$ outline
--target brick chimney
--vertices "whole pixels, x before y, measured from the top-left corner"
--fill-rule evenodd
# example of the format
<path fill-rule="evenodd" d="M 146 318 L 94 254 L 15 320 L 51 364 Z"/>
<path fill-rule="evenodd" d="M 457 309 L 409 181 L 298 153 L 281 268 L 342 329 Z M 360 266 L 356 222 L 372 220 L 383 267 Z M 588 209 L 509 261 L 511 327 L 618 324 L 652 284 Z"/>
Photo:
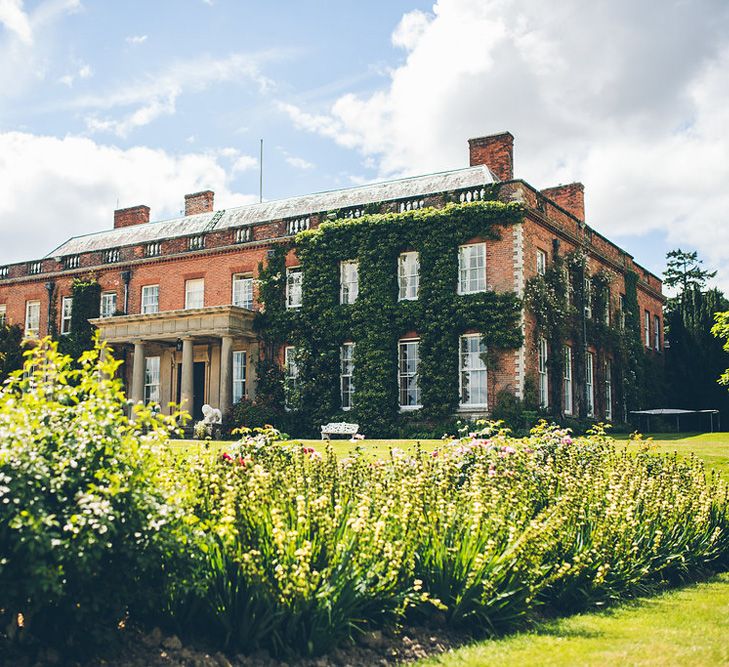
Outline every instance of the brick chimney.
<path fill-rule="evenodd" d="M 558 205 L 570 213 L 583 223 L 585 220 L 584 195 L 584 185 L 578 182 L 567 184 L 545 189 L 540 191 L 544 196 L 552 200 Z"/>
<path fill-rule="evenodd" d="M 150 208 L 145 205 L 139 205 L 122 209 L 118 209 L 114 211 L 114 228 L 119 228 L 148 223 L 150 218 Z"/>
<path fill-rule="evenodd" d="M 505 181 L 513 179 L 513 146 L 514 138 L 512 134 L 508 132 L 475 138 L 469 140 L 470 166 L 485 165 L 499 181 Z"/>
<path fill-rule="evenodd" d="M 214 211 L 214 192 L 209 190 L 199 192 L 185 195 L 185 215 L 188 216 Z"/>

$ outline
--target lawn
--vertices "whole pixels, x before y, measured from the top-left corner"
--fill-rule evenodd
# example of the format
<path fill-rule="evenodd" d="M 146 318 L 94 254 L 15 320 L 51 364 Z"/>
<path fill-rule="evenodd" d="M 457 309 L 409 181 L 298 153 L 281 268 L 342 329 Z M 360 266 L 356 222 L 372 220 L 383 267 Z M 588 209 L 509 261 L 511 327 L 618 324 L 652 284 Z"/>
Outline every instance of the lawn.
<path fill-rule="evenodd" d="M 581 614 L 542 624 L 533 631 L 518 633 L 501 639 L 484 641 L 417 664 L 422 667 L 439 665 L 445 667 L 489 665 L 596 665 L 699 665 L 729 665 L 729 574 L 724 573 L 707 582 L 679 589 L 657 596 L 622 605 L 606 612 Z"/>
<path fill-rule="evenodd" d="M 670 453 L 676 452 L 682 455 L 694 454 L 704 461 L 708 470 L 715 470 L 729 481 L 729 432 L 692 434 L 682 433 L 662 433 L 653 435 L 651 447 L 659 452 Z M 391 448 L 395 447 L 407 450 L 415 447 L 418 441 L 425 451 L 432 451 L 441 444 L 441 440 L 364 440 L 355 444 L 346 439 L 336 439 L 329 442 L 337 456 L 345 456 L 360 446 L 375 459 L 387 457 Z M 192 440 L 174 440 L 173 445 L 177 450 L 186 451 L 200 446 L 200 442 Z M 322 453 L 328 444 L 320 440 L 300 440 L 304 445 L 313 447 Z M 625 442 L 631 450 L 637 450 L 637 446 L 628 442 L 629 435 L 615 434 L 615 439 L 620 442 Z M 220 441 L 211 441 L 210 446 L 216 448 L 225 448 L 232 443 Z"/>
<path fill-rule="evenodd" d="M 689 455 L 693 453 L 704 461 L 708 470 L 717 470 L 725 479 L 729 480 L 729 432 L 720 432 L 718 433 L 688 434 L 674 433 L 652 435 L 653 442 L 652 446 L 657 452 L 671 453 L 676 452 L 682 455 Z M 616 440 L 627 440 L 628 436 L 616 435 Z M 634 448 L 633 444 L 628 447 Z"/>

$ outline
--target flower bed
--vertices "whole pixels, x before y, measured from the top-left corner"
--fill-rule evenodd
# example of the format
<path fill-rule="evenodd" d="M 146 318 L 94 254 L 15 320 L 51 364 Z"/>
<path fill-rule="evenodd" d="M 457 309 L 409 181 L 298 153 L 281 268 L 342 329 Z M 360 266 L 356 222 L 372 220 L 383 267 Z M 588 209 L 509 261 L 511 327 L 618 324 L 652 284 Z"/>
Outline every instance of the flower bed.
<path fill-rule="evenodd" d="M 707 476 L 700 461 L 650 453 L 629 454 L 599 429 L 580 439 L 542 422 L 527 438 L 516 439 L 492 424 L 444 444 L 434 453 L 393 449 L 386 459 L 373 461 L 361 450 L 343 459 L 283 440 L 272 427 L 247 433 L 224 453 L 203 451 L 184 457 L 164 459 L 159 447 L 172 424 L 148 411 L 140 412 L 134 425 L 125 420 L 119 384 L 98 374 L 114 370 L 93 351 L 80 370 L 70 371 L 70 359 L 37 351 L 30 380 L 18 378 L 0 394 L 0 611 L 6 638 L 43 634 L 39 620 L 76 638 L 90 622 L 114 630 L 119 622 L 162 627 L 227 651 L 318 654 L 359 633 L 398 623 L 448 625 L 463 631 L 483 634 L 516 628 L 539 611 L 566 612 L 616 601 L 727 563 L 729 536 L 726 486 L 716 476 Z"/>

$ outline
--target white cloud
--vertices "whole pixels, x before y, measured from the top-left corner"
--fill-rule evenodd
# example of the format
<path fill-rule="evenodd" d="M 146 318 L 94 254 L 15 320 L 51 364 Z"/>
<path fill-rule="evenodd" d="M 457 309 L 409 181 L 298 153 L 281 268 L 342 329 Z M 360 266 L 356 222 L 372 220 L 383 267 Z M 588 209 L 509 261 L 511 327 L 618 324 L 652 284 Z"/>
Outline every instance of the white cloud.
<path fill-rule="evenodd" d="M 508 130 L 515 135 L 515 174 L 540 188 L 579 179 L 585 183 L 588 221 L 606 235 L 665 233 L 670 243 L 693 243 L 710 263 L 729 270 L 729 225 L 725 224 L 729 201 L 729 84 L 729 4 L 722 0 L 665 3 L 658 0 L 614 0 L 610 3 L 586 3 L 581 0 L 565 0 L 557 5 L 516 0 L 437 0 L 431 16 L 418 11 L 405 14 L 391 36 L 394 44 L 406 51 L 404 61 L 391 71 L 387 85 L 366 95 L 344 94 L 323 112 L 306 111 L 282 101 L 278 106 L 299 128 L 327 137 L 375 161 L 380 177 L 427 172 L 464 165 L 467 159 L 467 138 Z"/>
<path fill-rule="evenodd" d="M 418 9 L 405 14 L 396 28 L 392 35 L 392 43 L 397 46 L 407 50 L 412 50 L 420 39 L 431 21 L 432 17 Z"/>
<path fill-rule="evenodd" d="M 33 40 L 32 31 L 30 20 L 27 14 L 23 9 L 23 0 L 0 0 L 0 23 L 9 31 L 15 34 L 20 41 L 26 44 L 31 44 Z"/>
<path fill-rule="evenodd" d="M 258 167 L 258 159 L 252 156 L 245 155 L 241 155 L 235 159 L 231 167 L 233 172 L 247 171 L 254 169 Z"/>
<path fill-rule="evenodd" d="M 60 77 L 58 81 L 68 87 L 72 87 L 76 79 L 87 79 L 93 76 L 93 69 L 87 64 L 81 64 L 75 73 L 69 73 Z"/>
<path fill-rule="evenodd" d="M 138 45 L 142 44 L 147 41 L 149 35 L 134 35 L 126 37 L 125 41 L 131 45 Z"/>
<path fill-rule="evenodd" d="M 21 96 L 34 84 L 45 79 L 52 59 L 50 55 L 54 41 L 53 29 L 58 19 L 81 8 L 80 0 L 47 0 L 34 5 L 33 10 L 26 10 L 22 0 L 0 0 L 0 26 L 4 26 L 6 30 L 0 30 L 0 88 L 3 98 L 8 99 Z"/>
<path fill-rule="evenodd" d="M 311 162 L 306 160 L 303 158 L 289 155 L 285 157 L 286 163 L 293 167 L 297 169 L 306 170 L 314 169 L 315 165 Z"/>
<path fill-rule="evenodd" d="M 109 229 L 113 223 L 113 208 L 129 206 L 143 203 L 152 207 L 152 219 L 158 220 L 177 215 L 183 206 L 184 194 L 210 188 L 216 192 L 216 208 L 228 208 L 257 201 L 257 196 L 234 192 L 231 185 L 232 174 L 223 167 L 215 155 L 194 153 L 176 155 L 144 147 L 124 149 L 97 143 L 88 138 L 69 136 L 62 138 L 11 132 L 0 134 L 0 263 L 32 259 L 50 252 L 71 236 Z M 63 215 L 61 211 L 73 211 L 73 215 Z"/>
<path fill-rule="evenodd" d="M 72 106 L 79 109 L 96 110 L 86 117 L 87 128 L 92 132 L 110 132 L 120 137 L 126 137 L 136 128 L 147 125 L 162 116 L 173 115 L 176 111 L 176 103 L 181 94 L 202 92 L 214 84 L 227 83 L 254 83 L 260 92 L 265 92 L 273 86 L 273 82 L 261 73 L 260 66 L 263 61 L 278 56 L 277 52 L 271 52 L 253 54 L 235 53 L 226 58 L 216 59 L 206 55 L 191 60 L 178 62 L 138 80 L 128 82 L 107 93 L 82 96 L 73 101 Z M 100 117 L 97 112 L 115 109 L 123 110 L 134 107 L 119 117 Z"/>

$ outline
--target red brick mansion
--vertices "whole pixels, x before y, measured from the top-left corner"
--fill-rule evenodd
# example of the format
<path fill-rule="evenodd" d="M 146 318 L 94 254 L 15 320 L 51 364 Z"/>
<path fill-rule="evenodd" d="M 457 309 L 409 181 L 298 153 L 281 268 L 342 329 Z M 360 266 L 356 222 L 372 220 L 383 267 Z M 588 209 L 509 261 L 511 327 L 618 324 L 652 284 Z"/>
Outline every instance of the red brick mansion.
<path fill-rule="evenodd" d="M 586 224 L 582 183 L 575 183 L 539 190 L 513 175 L 513 135 L 506 133 L 469 140 L 470 166 L 461 169 L 216 211 L 211 190 L 185 195 L 185 216 L 163 221 L 150 221 L 150 208 L 142 205 L 115 211 L 113 228 L 71 239 L 42 258 L 0 267 L 0 318 L 23 327 L 27 339 L 69 332 L 74 278 L 92 275 L 101 287 L 99 318 L 92 321 L 124 362 L 122 371 L 129 397 L 135 401 L 181 402 L 199 419 L 203 402 L 227 411 L 236 400 L 256 397 L 256 371 L 263 345 L 252 324 L 259 305 L 258 272 L 268 262 L 270 250 L 338 214 L 359 218 L 376 205 L 379 211 L 393 213 L 481 200 L 486 192 L 495 192 L 496 201 L 521 203 L 524 212 L 520 222 L 505 229 L 498 240 L 474 240 L 458 249 L 459 280 L 453 287 L 459 294 L 491 290 L 524 294 L 526 283 L 550 268 L 556 253 L 584 252 L 588 274 L 603 272 L 611 276 L 608 306 L 604 315 L 585 306 L 585 319 L 603 318 L 614 327 L 625 326 L 619 316 L 611 321 L 623 308 L 629 274 L 636 286 L 640 342 L 645 353 L 658 360 L 663 351 L 662 288 L 660 279 L 637 264 L 633 257 Z M 563 415 L 573 415 L 576 396 L 586 397 L 585 415 L 597 418 L 619 418 L 609 358 L 598 360 L 596 347 L 585 345 L 585 367 L 579 382 L 572 366 L 574 341 L 565 340 L 560 378 L 549 371 L 547 342 L 534 335 L 535 319 L 526 307 L 522 315 L 524 344 L 518 349 L 502 352 L 497 369 L 487 369 L 477 333 L 463 331 L 457 351 L 461 410 L 470 414 L 489 414 L 496 393 L 505 390 L 523 398 L 530 377 L 545 408 L 558 385 Z M 416 331 L 397 344 L 400 407 L 405 410 L 419 407 L 418 366 L 420 342 Z M 419 281 L 417 252 L 403 252 L 392 270 L 398 274 L 401 299 L 417 299 Z M 286 307 L 300 308 L 305 280 L 294 247 L 287 256 Z M 352 400 L 353 343 L 342 344 L 340 386 L 342 409 L 347 410 Z M 342 262 L 342 299 L 357 298 L 357 262 Z M 282 346 L 279 359 L 290 377 L 297 375 L 294 347 Z"/>

